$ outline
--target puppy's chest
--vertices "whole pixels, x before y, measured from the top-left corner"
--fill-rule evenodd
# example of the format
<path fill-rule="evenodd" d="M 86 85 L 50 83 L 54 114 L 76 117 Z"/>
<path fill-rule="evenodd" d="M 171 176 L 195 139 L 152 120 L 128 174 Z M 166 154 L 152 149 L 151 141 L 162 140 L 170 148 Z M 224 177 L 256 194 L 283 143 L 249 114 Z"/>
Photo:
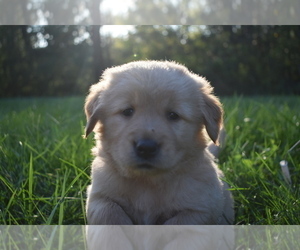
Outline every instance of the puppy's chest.
<path fill-rule="evenodd" d="M 134 224 L 145 225 L 156 225 L 162 224 L 169 219 L 175 215 L 181 208 L 180 206 L 181 200 L 180 196 L 178 196 L 178 193 L 168 192 L 168 190 L 146 189 L 140 189 L 132 195 L 125 200 L 120 201 L 120 205 L 127 214 L 130 217 Z"/>

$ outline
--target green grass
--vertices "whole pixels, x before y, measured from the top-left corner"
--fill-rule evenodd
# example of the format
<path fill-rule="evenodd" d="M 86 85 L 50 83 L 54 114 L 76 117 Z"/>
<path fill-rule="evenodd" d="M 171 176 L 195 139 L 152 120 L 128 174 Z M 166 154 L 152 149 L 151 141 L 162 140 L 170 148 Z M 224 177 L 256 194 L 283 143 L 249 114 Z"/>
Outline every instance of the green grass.
<path fill-rule="evenodd" d="M 6 99 L 0 100 L 0 224 L 86 224 L 84 208 L 86 187 L 89 183 L 90 164 L 92 160 L 90 150 L 93 144 L 92 136 L 86 140 L 82 138 L 85 122 L 83 107 L 84 98 L 38 98 L 34 99 Z M 299 208 L 300 192 L 300 145 L 289 151 L 292 146 L 300 139 L 300 97 L 261 97 L 251 98 L 233 97 L 221 99 L 225 109 L 225 123 L 227 134 L 226 144 L 220 156 L 219 163 L 220 168 L 225 172 L 226 180 L 230 185 L 235 199 L 236 224 L 300 224 L 300 212 Z M 284 178 L 279 164 L 280 160 L 288 160 L 292 183 L 288 184 Z"/>
<path fill-rule="evenodd" d="M 84 208 L 86 187 L 89 182 L 89 168 L 92 158 L 90 151 L 92 144 L 92 139 L 84 140 L 82 137 L 85 121 L 83 110 L 83 104 L 84 98 L 47 98 L 43 99 L 13 99 L 0 101 L 1 110 L 0 127 L 1 131 L 0 140 L 0 224 L 85 224 Z"/>
<path fill-rule="evenodd" d="M 300 224 L 300 212 L 299 208 L 300 204 L 300 145 L 289 151 L 292 146 L 300 140 L 300 112 L 299 114 L 300 101 L 300 97 L 260 97 L 258 98 L 230 98 L 222 100 L 225 108 L 225 124 L 228 136 L 225 147 L 220 156 L 220 166 L 226 174 L 226 180 L 230 183 L 235 200 L 236 224 L 275 225 Z M 288 184 L 285 180 L 279 163 L 282 160 L 288 160 L 292 184 Z"/>

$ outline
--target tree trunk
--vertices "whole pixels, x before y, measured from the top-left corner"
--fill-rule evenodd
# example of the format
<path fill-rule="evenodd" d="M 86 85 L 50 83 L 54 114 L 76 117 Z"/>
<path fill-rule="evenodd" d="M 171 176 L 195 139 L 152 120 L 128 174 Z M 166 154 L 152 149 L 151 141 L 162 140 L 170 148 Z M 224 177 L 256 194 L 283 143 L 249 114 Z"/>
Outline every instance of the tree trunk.
<path fill-rule="evenodd" d="M 95 81 L 98 81 L 101 74 L 104 69 L 103 54 L 101 43 L 100 28 L 101 28 L 100 23 L 101 23 L 100 6 L 102 0 L 92 0 L 90 4 L 90 10 L 92 21 L 93 26 L 91 28 L 91 38 L 93 42 L 93 53 L 94 69 L 94 73 Z"/>
<path fill-rule="evenodd" d="M 104 68 L 103 63 L 103 55 L 101 47 L 100 27 L 101 26 L 95 25 L 93 25 L 91 31 L 91 36 L 93 43 L 93 57 L 94 73 L 95 81 L 98 81 L 102 71 L 103 71 Z"/>

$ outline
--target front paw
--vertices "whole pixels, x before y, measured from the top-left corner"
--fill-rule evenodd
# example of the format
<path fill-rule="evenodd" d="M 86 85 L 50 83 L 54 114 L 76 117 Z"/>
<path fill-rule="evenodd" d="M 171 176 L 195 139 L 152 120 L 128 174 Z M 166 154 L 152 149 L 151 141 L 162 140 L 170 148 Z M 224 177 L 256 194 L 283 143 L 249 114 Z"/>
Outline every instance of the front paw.
<path fill-rule="evenodd" d="M 122 208 L 116 203 L 109 201 L 105 201 L 101 200 L 99 201 L 89 202 L 87 210 L 87 220 L 89 225 L 133 225 L 132 221 Z"/>
<path fill-rule="evenodd" d="M 176 214 L 176 215 L 165 221 L 164 225 L 213 225 L 217 224 L 217 217 L 216 220 L 208 213 L 205 213 L 197 211 L 183 211 Z"/>

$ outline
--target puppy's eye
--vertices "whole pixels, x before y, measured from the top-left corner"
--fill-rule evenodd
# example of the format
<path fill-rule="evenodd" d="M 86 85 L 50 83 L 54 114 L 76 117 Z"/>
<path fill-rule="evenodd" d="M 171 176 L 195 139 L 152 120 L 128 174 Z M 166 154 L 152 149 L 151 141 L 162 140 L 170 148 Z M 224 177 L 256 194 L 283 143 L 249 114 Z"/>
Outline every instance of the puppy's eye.
<path fill-rule="evenodd" d="M 167 118 L 172 121 L 176 121 L 180 119 L 180 117 L 177 113 L 173 112 L 168 112 L 167 114 Z"/>
<path fill-rule="evenodd" d="M 134 109 L 132 108 L 128 108 L 122 111 L 122 115 L 126 116 L 127 117 L 131 117 L 133 114 L 134 113 Z"/>

